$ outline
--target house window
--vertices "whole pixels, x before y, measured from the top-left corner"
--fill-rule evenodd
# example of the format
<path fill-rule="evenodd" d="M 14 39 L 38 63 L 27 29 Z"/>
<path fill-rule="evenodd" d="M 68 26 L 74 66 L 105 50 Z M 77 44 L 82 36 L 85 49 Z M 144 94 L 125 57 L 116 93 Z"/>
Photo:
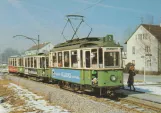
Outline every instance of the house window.
<path fill-rule="evenodd" d="M 146 66 L 149 67 L 151 67 L 151 60 L 147 60 L 146 62 Z"/>
<path fill-rule="evenodd" d="M 138 34 L 138 39 L 142 40 L 142 34 Z"/>
<path fill-rule="evenodd" d="M 151 52 L 150 46 L 145 46 L 145 52 L 149 53 L 150 52 Z"/>
<path fill-rule="evenodd" d="M 132 54 L 135 54 L 135 46 L 132 46 Z"/>
<path fill-rule="evenodd" d="M 148 37 L 147 38 L 148 34 L 143 34 L 143 39 L 147 39 Z"/>
<path fill-rule="evenodd" d="M 136 39 L 137 41 L 137 35 L 135 35 Z"/>
<path fill-rule="evenodd" d="M 132 60 L 132 64 L 135 64 L 135 60 Z"/>

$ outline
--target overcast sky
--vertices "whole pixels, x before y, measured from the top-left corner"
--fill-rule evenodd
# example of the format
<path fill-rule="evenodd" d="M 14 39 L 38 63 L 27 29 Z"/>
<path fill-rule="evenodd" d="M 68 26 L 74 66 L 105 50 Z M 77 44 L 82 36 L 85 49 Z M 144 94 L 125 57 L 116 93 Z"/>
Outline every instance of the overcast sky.
<path fill-rule="evenodd" d="M 161 0 L 0 0 L 0 37 L 1 41 L 0 42 L 1 50 L 4 50 L 6 48 L 11 47 L 20 51 L 27 49 L 34 44 L 32 41 L 22 38 L 23 37 L 11 38 L 15 35 L 23 35 L 34 38 L 37 38 L 37 35 L 40 35 L 40 39 L 41 43 L 44 42 L 51 42 L 54 44 L 65 41 L 61 34 L 62 30 L 65 25 L 66 21 L 65 15 L 72 14 L 77 14 L 85 16 L 85 22 L 89 24 L 93 29 L 91 36 L 97 36 L 101 37 L 109 34 L 113 34 L 115 39 L 121 43 L 125 42 L 127 36 L 141 23 L 141 19 L 145 23 L 150 23 L 157 24 L 161 23 Z M 83 37 L 87 35 L 90 29 L 83 23 L 79 32 L 79 36 Z M 69 40 L 73 32 L 69 24 L 65 30 L 65 35 Z M 75 27 L 78 23 L 78 21 L 74 23 Z"/>

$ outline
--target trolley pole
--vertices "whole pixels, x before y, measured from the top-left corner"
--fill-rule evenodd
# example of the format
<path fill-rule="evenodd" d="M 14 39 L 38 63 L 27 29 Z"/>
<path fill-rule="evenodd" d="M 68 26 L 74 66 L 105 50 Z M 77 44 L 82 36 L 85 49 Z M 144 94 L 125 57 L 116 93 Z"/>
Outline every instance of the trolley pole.
<path fill-rule="evenodd" d="M 14 38 L 20 36 L 30 40 L 34 42 L 35 44 L 36 46 L 37 44 L 37 53 L 36 54 L 40 53 L 39 52 L 39 45 L 40 41 L 39 36 L 38 34 L 38 38 L 33 38 L 22 35 L 16 35 L 12 37 Z"/>
<path fill-rule="evenodd" d="M 37 42 L 38 40 L 38 44 L 37 55 L 39 52 L 39 47 L 40 39 L 39 41 L 39 36 L 38 34 L 38 38 Z"/>

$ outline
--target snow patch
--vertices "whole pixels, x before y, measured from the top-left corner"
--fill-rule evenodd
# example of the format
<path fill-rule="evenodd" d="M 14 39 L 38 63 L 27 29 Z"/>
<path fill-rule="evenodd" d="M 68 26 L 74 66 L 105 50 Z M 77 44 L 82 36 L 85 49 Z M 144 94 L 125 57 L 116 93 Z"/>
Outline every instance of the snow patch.
<path fill-rule="evenodd" d="M 59 106 L 52 106 L 48 105 L 48 103 L 44 100 L 43 99 L 41 96 L 36 96 L 38 95 L 34 94 L 26 89 L 24 89 L 17 85 L 12 83 L 10 83 L 9 87 L 13 88 L 13 89 L 21 99 L 24 99 L 26 104 L 25 103 L 25 107 L 29 107 L 36 111 L 37 110 L 43 111 L 43 113 L 69 113 L 68 111 Z"/>
<path fill-rule="evenodd" d="M 160 95 L 161 95 L 161 85 L 153 85 L 156 83 L 149 82 L 148 84 L 146 83 L 137 83 L 139 84 L 134 83 L 134 88 L 135 86 L 136 91 L 139 91 L 151 94 Z M 124 88 L 126 89 L 130 89 L 129 88 L 126 84 Z M 152 85 L 147 85 L 150 83 Z M 133 88 L 132 87 L 132 89 L 133 89 Z"/>
<path fill-rule="evenodd" d="M 0 104 L 0 113 L 7 113 L 6 109 L 2 106 Z"/>

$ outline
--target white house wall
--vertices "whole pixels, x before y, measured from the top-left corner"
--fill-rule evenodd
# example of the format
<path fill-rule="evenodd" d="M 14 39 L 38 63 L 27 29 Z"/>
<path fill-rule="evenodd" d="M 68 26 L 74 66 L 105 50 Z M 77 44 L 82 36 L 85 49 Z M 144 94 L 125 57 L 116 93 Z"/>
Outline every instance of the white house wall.
<path fill-rule="evenodd" d="M 50 51 L 53 47 L 53 46 L 50 42 L 49 44 L 39 50 L 39 53 L 42 53 L 46 51 Z"/>
<path fill-rule="evenodd" d="M 146 60 L 151 60 L 151 66 L 147 66 L 146 64 L 146 71 L 153 71 L 157 72 L 158 70 L 158 40 L 142 26 L 141 25 L 128 41 L 127 44 L 127 62 L 131 62 L 131 64 L 134 59 L 135 63 L 135 69 L 142 71 L 143 71 L 144 67 L 144 62 L 145 48 L 146 44 L 148 46 L 150 46 L 151 50 L 151 52 L 147 54 L 152 54 L 152 56 L 151 57 L 147 56 L 146 57 L 145 56 Z M 138 39 L 138 34 L 147 34 L 146 39 Z M 132 52 L 133 45 L 135 48 L 135 54 L 132 54 L 133 50 Z"/>
<path fill-rule="evenodd" d="M 52 48 L 53 50 L 53 45 L 50 43 L 48 44 L 42 48 L 40 49 L 39 49 L 39 53 L 43 53 L 47 51 L 48 53 Z M 31 51 L 27 51 L 26 50 L 25 55 L 35 55 L 38 51 L 36 50 L 32 50 Z"/>

